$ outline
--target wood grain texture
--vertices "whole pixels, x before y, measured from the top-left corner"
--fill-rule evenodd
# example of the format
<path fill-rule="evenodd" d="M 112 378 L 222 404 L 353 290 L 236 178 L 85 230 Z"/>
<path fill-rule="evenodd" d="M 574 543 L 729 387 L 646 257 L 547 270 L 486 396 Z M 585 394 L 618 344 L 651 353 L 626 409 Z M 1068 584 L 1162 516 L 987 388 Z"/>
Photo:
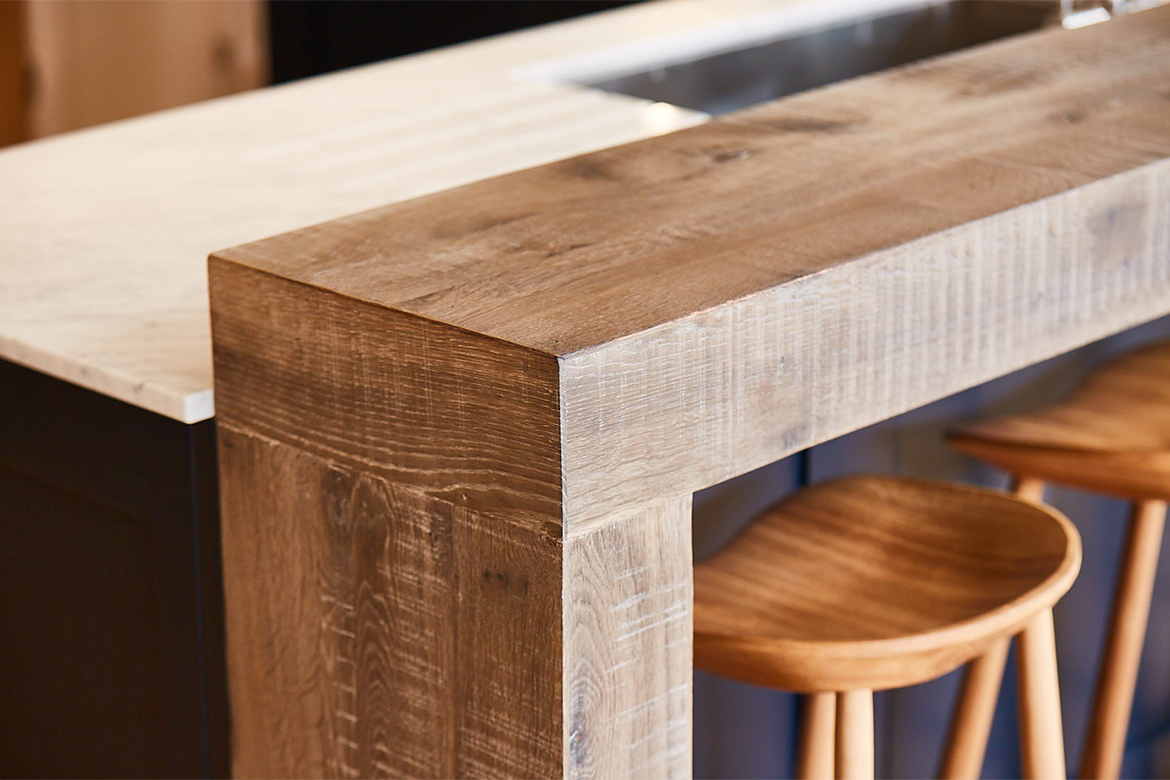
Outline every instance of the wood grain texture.
<path fill-rule="evenodd" d="M 1020 630 L 1038 611 L 1048 609 L 1069 589 L 1080 567 L 1080 538 L 1068 519 L 1048 508 L 1022 502 L 994 491 L 889 477 L 853 477 L 819 483 L 781 502 L 752 523 L 723 550 L 695 566 L 695 665 L 704 670 L 769 687 L 804 692 L 887 689 L 919 683 L 943 675 Z"/>
<path fill-rule="evenodd" d="M 692 557 L 690 527 L 691 496 L 657 504 L 565 542 L 564 642 L 565 664 L 565 778 L 689 777 L 692 763 Z"/>
<path fill-rule="evenodd" d="M 686 131 L 482 182 L 219 253 L 221 257 L 558 356 L 562 366 L 566 514 L 588 523 L 609 516 L 641 496 L 689 493 L 823 441 L 1170 311 L 1170 105 L 1161 88 L 1170 59 L 1170 9 L 1156 9 L 1083 30 L 1038 33 L 782 100 Z"/>
<path fill-rule="evenodd" d="M 1011 640 L 1004 639 L 992 645 L 989 650 L 971 661 L 967 667 L 943 757 L 939 776 L 945 780 L 977 780 L 981 775 Z M 1034 477 L 1012 477 L 1011 492 L 1017 497 L 1036 504 L 1043 503 L 1045 484 Z"/>
<path fill-rule="evenodd" d="M 215 260 L 210 267 L 216 354 L 231 693 L 237 776 L 634 777 L 684 777 L 691 767 L 691 563 L 689 494 L 576 535 L 564 533 L 560 517 L 559 412 L 556 361 L 550 356 Z"/>
<path fill-rule="evenodd" d="M 441 777 L 550 776 L 559 772 L 559 737 L 560 705 L 560 578 L 557 540 L 406 489 L 377 476 L 220 423 L 225 513 L 223 532 L 235 776 L 247 777 Z"/>
<path fill-rule="evenodd" d="M 1158 343 L 1141 348 L 1094 371 L 1064 402 L 1027 413 L 979 421 L 955 429 L 948 438 L 951 444 L 960 450 L 1011 471 L 1126 498 L 1170 500 L 1170 344 Z"/>
<path fill-rule="evenodd" d="M 1018 474 L 1033 475 L 1020 481 L 1034 484 L 1036 501 L 1042 496 L 1043 479 L 1136 500 L 1130 526 L 1080 771 L 1084 778 L 1114 778 L 1119 777 L 1165 520 L 1165 499 L 1170 496 L 1170 344 L 1163 342 L 1142 347 L 1097 369 L 1062 402 L 1029 412 L 970 423 L 952 432 L 948 439 L 955 448 Z"/>
<path fill-rule="evenodd" d="M 221 404 L 217 419 L 296 446 L 314 454 L 374 472 L 459 505 L 473 506 L 560 538 L 559 406 L 555 359 L 528 350 L 213 259 L 209 267 L 213 304 L 217 390 Z"/>
<path fill-rule="evenodd" d="M 235 772 L 238 776 L 375 776 L 484 777 L 551 776 L 561 773 L 562 581 L 557 459 L 558 414 L 554 360 L 517 347 L 453 332 L 449 327 L 348 300 L 330 293 L 227 264 L 211 264 L 216 344 L 226 597 Z"/>
<path fill-rule="evenodd" d="M 216 253 L 210 263 L 218 406 L 223 424 L 338 464 L 427 500 L 469 511 L 489 525 L 560 545 L 537 556 L 561 576 L 560 639 L 542 633 L 545 651 L 559 658 L 560 720 L 542 710 L 561 774 L 576 777 L 689 773 L 689 495 L 696 489 L 1170 310 L 1170 103 L 1160 91 L 1170 67 L 1170 11 L 1152 11 L 1088 30 L 1039 34 L 798 96 L 698 128 L 432 195 Z M 905 636 L 838 636 L 856 664 L 837 665 L 823 644 L 787 682 L 808 690 L 905 684 L 957 666 L 1015 630 L 1066 589 L 1080 561 L 1074 535 L 1039 533 L 1024 561 L 1001 522 L 999 504 L 977 518 L 963 514 L 943 537 L 962 540 L 945 564 L 924 565 L 922 581 L 952 583 L 956 594 L 928 624 L 916 622 L 908 600 L 894 623 L 912 639 L 913 668 L 884 654 Z M 225 454 L 224 479 L 255 479 L 269 492 L 299 490 L 296 479 L 264 480 L 271 468 Z M 898 549 L 915 537 L 908 526 L 874 520 L 873 534 Z M 514 751 L 530 748 L 523 733 L 497 740 L 500 767 L 517 767 Z M 225 500 L 225 522 L 241 523 L 271 507 Z M 1024 515 L 1058 524 L 1042 508 L 1012 504 Z M 768 646 L 809 644 L 808 637 L 770 637 Z M 867 681 L 827 678 L 866 667 Z M 254 634 L 295 633 L 298 626 L 275 624 Z M 778 545 L 806 538 L 794 523 Z M 504 686 L 490 708 L 512 706 Z M 699 629 L 694 650 L 702 658 L 708 636 Z M 872 516 L 872 500 L 851 510 Z M 446 634 L 465 636 L 454 619 Z"/>

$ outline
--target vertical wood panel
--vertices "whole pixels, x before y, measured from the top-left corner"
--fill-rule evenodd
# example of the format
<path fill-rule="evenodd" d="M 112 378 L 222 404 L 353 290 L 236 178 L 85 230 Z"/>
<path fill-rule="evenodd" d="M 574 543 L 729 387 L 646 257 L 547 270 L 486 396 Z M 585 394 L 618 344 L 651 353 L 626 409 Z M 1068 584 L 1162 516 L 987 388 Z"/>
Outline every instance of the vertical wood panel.
<path fill-rule="evenodd" d="M 656 503 L 636 513 L 565 541 L 565 583 L 564 628 L 566 663 L 566 778 L 611 778 L 688 777 L 692 769 L 692 655 L 693 575 L 690 525 L 691 495 Z"/>
<path fill-rule="evenodd" d="M 562 545 L 559 517 L 558 409 L 555 360 L 509 345 L 229 264 L 211 263 L 220 453 L 230 685 L 233 709 L 234 771 L 237 776 L 416 777 L 548 777 L 560 774 L 562 759 Z"/>
<path fill-rule="evenodd" d="M 235 775 L 245 777 L 484 777 L 549 776 L 560 761 L 559 542 L 391 483 L 384 479 L 221 424 L 223 527 Z"/>

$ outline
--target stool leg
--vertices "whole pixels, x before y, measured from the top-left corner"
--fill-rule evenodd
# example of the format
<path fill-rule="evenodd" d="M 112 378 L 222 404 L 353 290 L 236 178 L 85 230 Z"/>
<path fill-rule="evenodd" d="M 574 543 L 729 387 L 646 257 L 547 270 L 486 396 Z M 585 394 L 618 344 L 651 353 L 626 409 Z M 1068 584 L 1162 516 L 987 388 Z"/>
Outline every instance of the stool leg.
<path fill-rule="evenodd" d="M 940 776 L 944 780 L 976 780 L 980 777 L 1011 639 L 1006 638 L 995 643 L 986 653 L 969 663 L 954 717 Z"/>
<path fill-rule="evenodd" d="M 874 780 L 874 731 L 872 690 L 853 690 L 837 694 L 836 780 Z"/>
<path fill-rule="evenodd" d="M 974 780 L 980 777 L 1010 644 L 1010 638 L 998 643 L 981 656 L 970 663 L 966 672 L 940 773 L 941 780 Z M 1045 482 L 1036 478 L 1013 475 L 1011 489 L 1018 496 L 1036 502 L 1043 501 Z"/>
<path fill-rule="evenodd" d="M 1119 777 L 1124 751 L 1124 747 L 1161 544 L 1167 504 L 1160 501 L 1145 501 L 1135 504 L 1116 594 L 1104 662 L 1099 677 L 1095 703 L 1081 768 L 1081 777 L 1111 780 Z"/>
<path fill-rule="evenodd" d="M 834 692 L 809 694 L 803 697 L 800 727 L 800 739 L 797 770 L 797 780 L 831 780 L 834 776 L 835 736 L 837 697 Z"/>
<path fill-rule="evenodd" d="M 1063 780 L 1066 776 L 1054 633 L 1051 609 L 1043 611 L 1032 618 L 1018 638 L 1017 654 L 1018 658 L 1021 755 L 1023 767 L 1023 777 L 1027 780 Z"/>
<path fill-rule="evenodd" d="M 1044 481 L 1033 477 L 1014 475 L 1012 479 L 1011 491 L 1022 498 L 1035 502 L 1042 502 L 1046 485 Z"/>

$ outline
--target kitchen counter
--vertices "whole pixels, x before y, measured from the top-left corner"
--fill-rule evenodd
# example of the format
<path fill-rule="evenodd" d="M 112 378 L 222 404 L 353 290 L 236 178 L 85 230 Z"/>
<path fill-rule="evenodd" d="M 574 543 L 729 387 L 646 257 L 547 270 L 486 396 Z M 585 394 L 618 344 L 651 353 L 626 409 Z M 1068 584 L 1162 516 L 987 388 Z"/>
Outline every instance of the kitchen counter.
<path fill-rule="evenodd" d="M 625 9 L 86 130 L 0 151 L 0 485 L 8 508 L 0 545 L 0 590 L 11 594 L 9 638 L 0 649 L 11 732 L 0 767 L 12 775 L 211 776 L 227 772 L 218 506 L 222 487 L 235 679 L 258 687 L 238 692 L 233 715 L 237 769 L 294 775 L 384 773 L 388 754 L 400 774 L 685 775 L 691 770 L 690 494 L 790 453 L 1170 312 L 1170 154 L 1166 12 L 1014 42 L 755 108 L 714 123 L 702 112 L 582 86 L 643 69 L 650 84 L 686 55 L 734 49 L 870 12 L 923 7 L 919 0 L 669 0 Z M 423 626 L 356 657 L 350 641 L 382 626 L 354 601 L 369 576 L 399 595 L 397 625 Z M 341 700 L 354 685 L 342 668 L 363 656 L 365 684 L 394 674 L 393 696 Z M 350 518 L 395 518 L 415 535 L 389 546 L 379 524 L 322 524 L 333 509 Z M 325 565 L 373 548 L 402 552 L 375 572 Z M 206 255 L 236 243 L 212 260 L 217 360 L 214 395 Z M 295 661 L 306 637 L 328 668 Z M 67 720 L 86 707 L 102 712 L 79 731 Z"/>
<path fill-rule="evenodd" d="M 1170 10 L 1159 8 L 1087 28 L 1038 32 L 758 106 L 700 126 L 399 203 L 215 253 L 210 268 L 236 771 L 246 775 L 687 776 L 691 767 L 691 498 L 693 493 L 844 434 L 1170 312 Z"/>
<path fill-rule="evenodd" d="M 487 177 L 701 123 L 706 115 L 572 84 L 629 62 L 652 62 L 660 53 L 772 34 L 850 13 L 860 2 L 819 3 L 800 0 L 669 1 L 624 9 L 132 119 L 0 151 L 0 264 L 6 275 L 0 290 L 0 357 L 183 422 L 194 423 L 214 415 L 205 261 L 209 251 Z M 866 8 L 917 4 L 868 0 Z"/>
<path fill-rule="evenodd" d="M 207 289 L 207 255 L 215 249 L 541 163 L 702 123 L 705 114 L 574 85 L 690 50 L 772 35 L 854 12 L 859 3 L 767 0 L 709 3 L 683 0 L 635 7 L 155 114 L 0 150 L 0 497 L 0 590 L 6 594 L 0 664 L 6 670 L 0 712 L 11 725 L 0 755 L 3 776 L 224 776 L 228 771 L 216 447 Z M 908 4 L 874 0 L 873 8 Z"/>

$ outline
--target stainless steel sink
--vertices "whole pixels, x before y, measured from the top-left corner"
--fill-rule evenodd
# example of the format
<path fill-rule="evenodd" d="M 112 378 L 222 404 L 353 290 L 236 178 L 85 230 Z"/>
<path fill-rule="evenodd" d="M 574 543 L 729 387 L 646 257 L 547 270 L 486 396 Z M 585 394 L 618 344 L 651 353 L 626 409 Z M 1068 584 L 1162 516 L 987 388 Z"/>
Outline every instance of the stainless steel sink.
<path fill-rule="evenodd" d="M 950 0 L 863 18 L 730 51 L 724 51 L 590 82 L 586 85 L 604 90 L 657 101 L 718 115 L 816 87 L 1036 29 L 1059 20 L 1059 3 L 1022 0 Z"/>

